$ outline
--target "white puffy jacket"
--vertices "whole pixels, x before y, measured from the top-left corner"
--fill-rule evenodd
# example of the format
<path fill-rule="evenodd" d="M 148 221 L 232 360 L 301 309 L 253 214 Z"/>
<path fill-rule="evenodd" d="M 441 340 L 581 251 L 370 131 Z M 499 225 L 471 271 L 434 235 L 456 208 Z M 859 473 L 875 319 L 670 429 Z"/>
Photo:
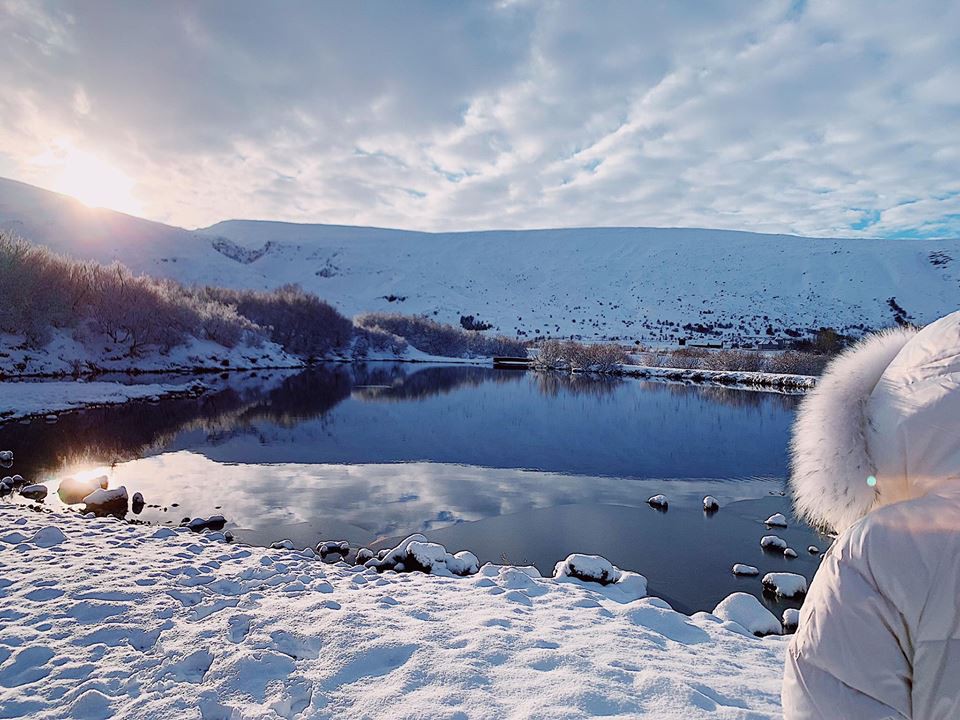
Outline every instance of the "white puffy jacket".
<path fill-rule="evenodd" d="M 872 336 L 837 358 L 800 408 L 794 430 L 791 487 L 797 512 L 810 522 L 839 534 L 818 570 L 801 611 L 800 625 L 787 653 L 782 699 L 785 720 L 960 719 L 960 315 L 958 311 L 918 331 L 899 329 Z"/>

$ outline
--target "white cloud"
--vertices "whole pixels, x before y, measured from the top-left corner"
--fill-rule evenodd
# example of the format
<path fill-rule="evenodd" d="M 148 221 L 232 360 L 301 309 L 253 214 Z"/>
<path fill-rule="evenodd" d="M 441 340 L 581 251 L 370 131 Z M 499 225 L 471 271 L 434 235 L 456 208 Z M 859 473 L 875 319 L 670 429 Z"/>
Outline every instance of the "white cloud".
<path fill-rule="evenodd" d="M 43 168 L 29 163 L 62 137 L 136 180 L 135 192 L 149 217 L 195 226 L 237 216 L 434 229 L 590 225 L 657 225 L 723 227 L 817 235 L 960 234 L 957 176 L 960 54 L 950 29 L 960 26 L 960 7 L 950 2 L 920 2 L 878 10 L 873 3 L 815 1 L 804 3 L 609 4 L 593 3 L 408 4 L 267 6 L 224 4 L 182 5 L 82 4 L 69 16 L 57 5 L 6 3 L 0 26 L 13 41 L 0 50 L 0 84 L 9 89 L 0 112 L 0 156 L 21 180 L 50 185 Z"/>

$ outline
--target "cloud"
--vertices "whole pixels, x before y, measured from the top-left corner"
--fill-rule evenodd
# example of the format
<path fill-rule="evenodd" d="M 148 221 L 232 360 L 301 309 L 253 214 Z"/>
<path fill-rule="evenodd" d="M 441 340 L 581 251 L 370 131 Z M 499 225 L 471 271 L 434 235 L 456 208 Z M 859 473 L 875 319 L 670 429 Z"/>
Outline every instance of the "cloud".
<path fill-rule="evenodd" d="M 81 148 L 136 180 L 135 192 L 148 217 L 191 226 L 240 217 L 441 229 L 605 225 L 702 226 L 820 235 L 958 235 L 960 52 L 949 29 L 960 26 L 960 7 L 950 2 L 919 2 L 879 10 L 870 2 L 676 3 L 375 3 L 371 4 L 127 3 L 40 4 L 10 0 L 1 4 L 0 80 L 6 91 L 0 110 L 0 167 L 22 180 L 50 185 L 50 168 L 30 162 L 59 144 Z"/>

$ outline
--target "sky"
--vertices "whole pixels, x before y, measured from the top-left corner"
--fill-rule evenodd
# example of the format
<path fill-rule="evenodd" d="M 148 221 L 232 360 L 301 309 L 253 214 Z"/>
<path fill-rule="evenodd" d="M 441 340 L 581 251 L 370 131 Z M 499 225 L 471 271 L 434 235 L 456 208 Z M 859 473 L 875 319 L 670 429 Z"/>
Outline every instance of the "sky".
<path fill-rule="evenodd" d="M 954 0 L 897 2 L 846 0 L 664 2 L 249 2 L 234 0 L 186 2 L 0 0 L 0 175 L 71 194 L 87 202 L 193 229 L 232 217 L 441 230 L 591 226 L 693 226 L 821 236 L 960 237 L 960 4 Z"/>

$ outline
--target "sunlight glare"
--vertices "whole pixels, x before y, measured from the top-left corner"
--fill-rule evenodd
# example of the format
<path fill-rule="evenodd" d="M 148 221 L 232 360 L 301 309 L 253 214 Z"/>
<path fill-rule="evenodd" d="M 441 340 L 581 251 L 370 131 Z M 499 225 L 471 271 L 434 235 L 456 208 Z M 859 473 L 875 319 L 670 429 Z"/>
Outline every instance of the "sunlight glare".
<path fill-rule="evenodd" d="M 133 195 L 133 181 L 118 169 L 104 162 L 93 154 L 81 151 L 71 150 L 62 157 L 62 169 L 55 183 L 54 190 L 69 195 L 92 208 L 105 208 L 131 214 L 139 214 L 141 210 L 140 204 Z"/>

